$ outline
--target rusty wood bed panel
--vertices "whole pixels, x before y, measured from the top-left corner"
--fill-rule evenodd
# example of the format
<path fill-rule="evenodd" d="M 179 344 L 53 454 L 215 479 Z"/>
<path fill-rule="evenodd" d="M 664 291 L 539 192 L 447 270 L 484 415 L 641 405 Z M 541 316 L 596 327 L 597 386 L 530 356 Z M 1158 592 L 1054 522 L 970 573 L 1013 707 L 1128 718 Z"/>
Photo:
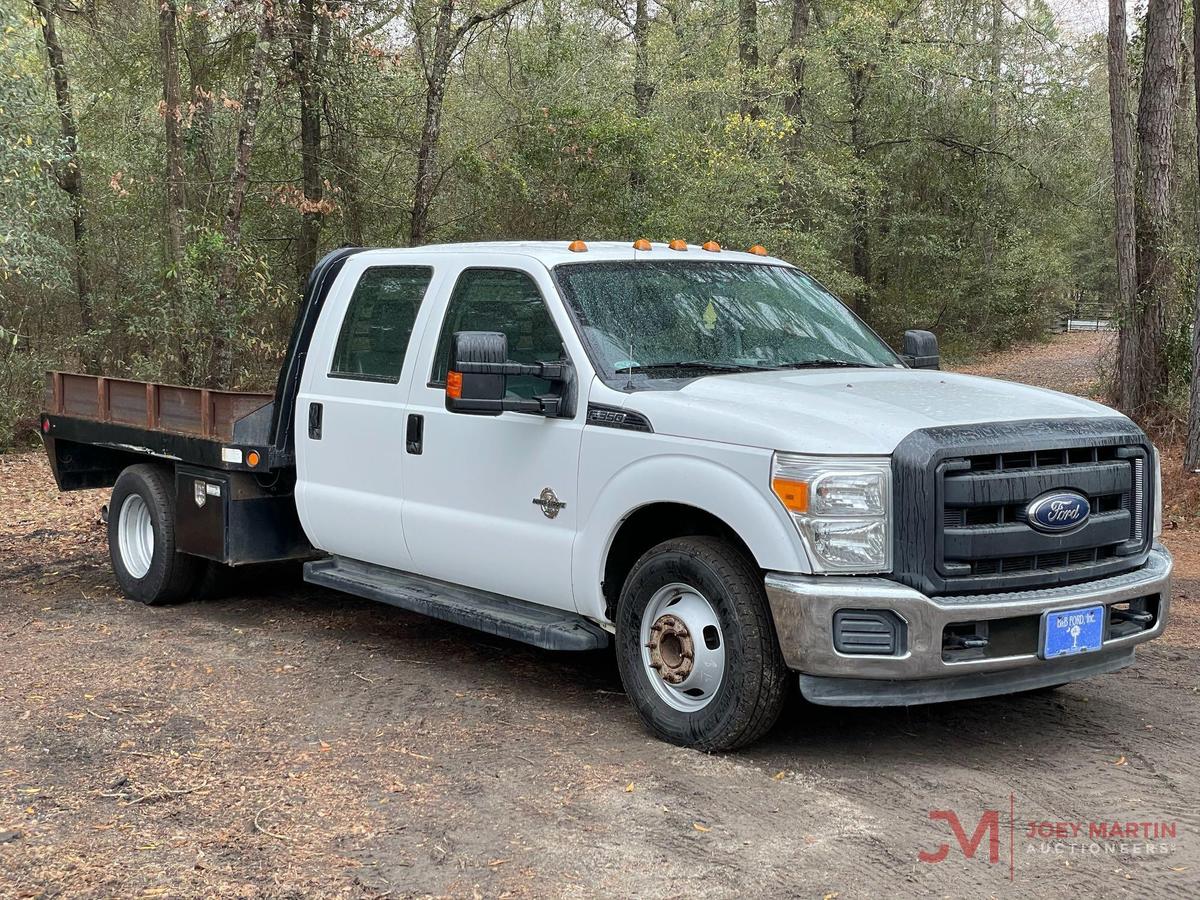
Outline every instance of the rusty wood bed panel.
<path fill-rule="evenodd" d="M 223 391 L 62 372 L 50 372 L 46 374 L 45 409 L 54 414 L 229 441 L 233 439 L 233 422 L 273 400 L 272 393 Z"/>

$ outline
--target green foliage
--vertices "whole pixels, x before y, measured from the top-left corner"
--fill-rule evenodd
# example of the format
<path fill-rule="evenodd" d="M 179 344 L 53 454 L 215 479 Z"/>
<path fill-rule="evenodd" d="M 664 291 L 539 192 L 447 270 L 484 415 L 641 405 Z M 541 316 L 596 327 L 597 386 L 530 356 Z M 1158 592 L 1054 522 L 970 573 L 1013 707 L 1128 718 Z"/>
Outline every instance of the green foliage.
<path fill-rule="evenodd" d="M 1036 335 L 1074 302 L 1106 303 L 1112 289 L 1111 194 L 1103 39 L 1061 32 L 1045 2 L 1003 6 L 998 30 L 992 1 L 821 0 L 804 46 L 790 47 L 791 1 L 757 4 L 760 68 L 749 80 L 761 117 L 741 115 L 735 0 L 650 3 L 645 72 L 654 92 L 644 116 L 635 107 L 634 3 L 530 1 L 472 31 L 452 60 L 438 144 L 437 187 L 430 218 L 433 239 L 714 239 L 733 249 L 759 243 L 802 266 L 865 311 L 870 323 L 891 339 L 908 327 L 933 327 L 948 349 L 966 352 Z M 303 212 L 318 209 L 323 250 L 349 242 L 401 246 L 407 239 L 438 3 L 320 0 L 316 11 L 327 38 L 313 76 L 322 114 L 320 203 L 301 192 L 296 48 L 299 0 L 278 0 L 242 232 L 232 315 L 217 314 L 217 274 L 233 252 L 221 238 L 233 154 L 261 0 L 201 1 L 179 7 L 188 228 L 182 258 L 172 261 L 165 245 L 165 146 L 157 15 L 153 6 L 98 4 L 59 22 L 79 126 L 90 233 L 85 250 L 98 319 L 90 334 L 79 334 L 68 207 L 49 174 L 63 152 L 36 21 L 7 0 L 0 68 L 0 328 L 27 334 L 27 343 L 12 376 L 35 389 L 37 367 L 97 365 L 112 373 L 196 382 L 213 374 L 212 339 L 221 334 L 235 347 L 238 386 L 269 386 L 287 338 L 300 281 L 294 248 Z M 793 61 L 806 62 L 801 116 L 789 115 Z M 499 5 L 461 0 L 453 15 L 456 26 Z M 1195 268 L 1188 227 L 1173 250 L 1182 273 Z M 15 405 L 28 412 L 34 394 L 8 391 Z M 1195 197 L 1194 173 L 1184 173 L 1180 191 Z"/>

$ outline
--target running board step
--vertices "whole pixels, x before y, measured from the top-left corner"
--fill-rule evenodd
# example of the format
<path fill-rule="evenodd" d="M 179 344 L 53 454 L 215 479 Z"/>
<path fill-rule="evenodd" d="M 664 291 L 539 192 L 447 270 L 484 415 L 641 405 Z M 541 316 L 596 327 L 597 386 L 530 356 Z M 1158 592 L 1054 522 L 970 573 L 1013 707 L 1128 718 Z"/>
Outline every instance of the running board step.
<path fill-rule="evenodd" d="M 385 603 L 425 615 L 550 650 L 565 651 L 584 651 L 605 648 L 610 640 L 606 631 L 576 613 L 552 609 L 513 598 L 343 558 L 330 558 L 304 564 L 305 581 L 357 596 Z"/>

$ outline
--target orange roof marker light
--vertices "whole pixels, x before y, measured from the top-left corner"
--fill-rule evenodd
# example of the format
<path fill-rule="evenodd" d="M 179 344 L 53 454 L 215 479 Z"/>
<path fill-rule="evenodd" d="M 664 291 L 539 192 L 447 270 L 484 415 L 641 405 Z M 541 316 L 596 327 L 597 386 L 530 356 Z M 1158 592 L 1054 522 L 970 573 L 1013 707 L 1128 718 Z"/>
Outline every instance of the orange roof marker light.
<path fill-rule="evenodd" d="M 681 239 L 672 239 L 668 245 L 669 249 L 679 251 L 687 250 L 687 242 Z"/>
<path fill-rule="evenodd" d="M 702 249 L 711 252 L 719 252 L 723 248 L 715 241 L 710 240 L 702 245 Z"/>
<path fill-rule="evenodd" d="M 767 256 L 768 252 L 764 246 L 760 244 L 755 244 L 749 248 L 749 253 L 761 256 Z"/>
<path fill-rule="evenodd" d="M 647 239 L 641 238 L 634 241 L 633 245 L 633 249 L 640 251 L 648 251 L 652 249 L 652 243 Z"/>
<path fill-rule="evenodd" d="M 572 252 L 586 252 L 588 249 L 587 244 L 581 240 L 574 240 L 569 244 L 567 249 Z"/>

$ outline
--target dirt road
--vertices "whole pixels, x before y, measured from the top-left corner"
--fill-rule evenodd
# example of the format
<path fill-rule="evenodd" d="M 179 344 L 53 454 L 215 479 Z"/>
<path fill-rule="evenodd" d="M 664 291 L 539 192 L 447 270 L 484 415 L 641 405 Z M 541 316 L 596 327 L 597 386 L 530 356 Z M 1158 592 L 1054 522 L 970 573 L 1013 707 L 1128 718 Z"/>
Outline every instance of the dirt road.
<path fill-rule="evenodd" d="M 887 711 L 825 710 L 794 701 L 770 739 L 741 754 L 712 756 L 667 746 L 646 736 L 624 699 L 611 657 L 546 653 L 303 585 L 286 571 L 263 573 L 225 598 L 154 610 L 120 600 L 111 583 L 96 513 L 102 494 L 57 496 L 37 454 L 0 458 L 0 896 L 212 896 L 248 898 L 462 896 L 817 897 L 1042 895 L 1069 889 L 1076 895 L 1193 897 L 1200 893 L 1200 681 L 1195 629 L 1184 626 L 1140 652 L 1136 667 L 1047 694 Z M 968 860 L 938 809 L 955 811 L 968 843 L 981 821 L 980 845 Z M 1187 624 L 1200 604 L 1200 582 L 1183 580 L 1174 599 Z M 1032 822 L 1043 832 L 1067 834 L 1057 841 L 1027 836 Z M 918 859 L 946 843 L 941 863 Z"/>
<path fill-rule="evenodd" d="M 1100 372 L 1105 356 L 1114 346 L 1115 332 L 1077 332 L 1053 335 L 1045 342 L 1021 345 L 954 367 L 957 371 L 1041 386 L 1094 398 L 1100 393 Z"/>

